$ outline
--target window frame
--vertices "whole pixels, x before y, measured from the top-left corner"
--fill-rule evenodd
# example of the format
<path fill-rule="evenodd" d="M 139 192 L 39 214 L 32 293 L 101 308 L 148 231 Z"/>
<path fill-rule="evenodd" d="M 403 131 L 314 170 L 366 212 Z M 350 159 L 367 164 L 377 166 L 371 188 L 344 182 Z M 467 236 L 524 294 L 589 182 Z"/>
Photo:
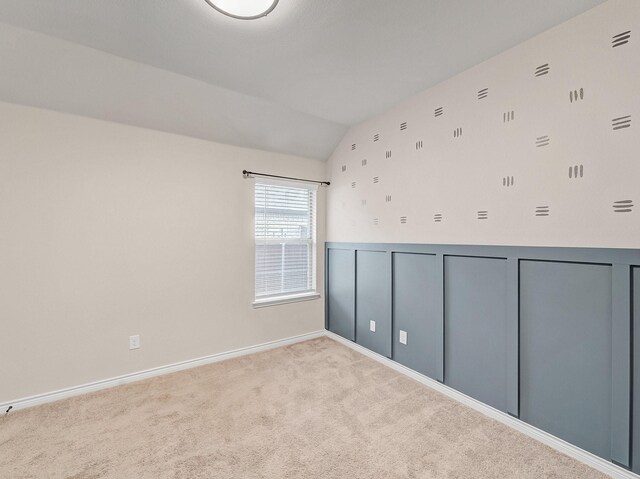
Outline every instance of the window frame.
<path fill-rule="evenodd" d="M 317 280 L 318 276 L 317 263 L 318 258 L 317 241 L 318 185 L 295 181 L 266 178 L 256 178 L 253 187 L 253 202 L 254 210 L 253 233 L 253 255 L 254 259 L 253 278 L 254 285 L 252 307 L 259 308 L 321 298 L 317 288 Z M 258 215 L 257 201 L 258 185 L 275 186 L 308 190 L 312 195 L 312 202 L 310 214 L 311 218 L 311 240 L 292 239 L 288 241 L 282 241 L 278 238 L 270 239 L 265 238 L 259 240 L 256 234 Z M 257 254 L 259 244 L 309 244 L 311 259 L 311 289 L 298 292 L 283 292 L 259 296 L 257 294 L 256 281 L 258 273 Z"/>

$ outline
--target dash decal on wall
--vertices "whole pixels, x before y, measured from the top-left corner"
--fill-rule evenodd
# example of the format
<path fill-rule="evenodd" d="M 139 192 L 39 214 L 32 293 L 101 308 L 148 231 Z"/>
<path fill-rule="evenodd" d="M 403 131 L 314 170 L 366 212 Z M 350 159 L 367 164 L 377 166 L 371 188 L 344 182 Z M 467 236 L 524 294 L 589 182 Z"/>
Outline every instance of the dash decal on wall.
<path fill-rule="evenodd" d="M 503 187 L 510 187 L 514 186 L 514 177 L 512 176 L 502 177 L 502 183 Z"/>
<path fill-rule="evenodd" d="M 423 148 L 423 142 L 424 141 L 420 140 L 418 142 L 417 140 L 415 147 L 416 145 L 416 150 L 419 150 Z"/>
<path fill-rule="evenodd" d="M 402 224 L 406 224 L 407 222 L 407 216 L 401 216 L 400 219 L 400 223 Z"/>
<path fill-rule="evenodd" d="M 362 166 L 366 166 L 367 164 L 367 159 L 363 159 L 362 162 Z"/>
<path fill-rule="evenodd" d="M 373 141 L 375 142 L 379 141 L 380 137 L 380 135 L 378 134 L 374 134 L 373 137 Z"/>
<path fill-rule="evenodd" d="M 460 127 L 455 129 L 453 135 L 454 138 L 459 138 L 462 136 L 463 132 L 462 128 Z"/>
<path fill-rule="evenodd" d="M 444 112 L 443 107 L 439 107 L 434 110 L 434 116 L 437 117 L 442 116 Z"/>
<path fill-rule="evenodd" d="M 435 214 L 434 215 L 434 222 L 438 223 L 443 221 L 443 215 L 439 213 Z"/>
<path fill-rule="evenodd" d="M 634 205 L 632 200 L 618 200 L 620 201 L 615 201 L 613 204 L 613 211 L 616 213 L 628 213 L 633 211 Z"/>
<path fill-rule="evenodd" d="M 354 188 L 356 188 L 356 183 L 355 181 L 351 183 L 351 187 Z"/>
<path fill-rule="evenodd" d="M 346 165 L 342 165 L 341 170 L 342 172 L 346 172 L 347 168 L 347 166 Z"/>
<path fill-rule="evenodd" d="M 407 129 L 407 122 L 402 122 L 400 125 L 400 131 L 403 131 Z"/>
<path fill-rule="evenodd" d="M 550 210 L 549 206 L 537 206 L 535 210 L 535 216 L 545 217 L 550 215 Z"/>
<path fill-rule="evenodd" d="M 629 43 L 629 41 L 631 34 L 631 30 L 612 36 L 612 46 L 613 48 Z"/>
<path fill-rule="evenodd" d="M 478 211 L 477 212 L 477 219 L 480 220 L 484 220 L 489 219 L 488 215 L 488 211 L 484 210 L 480 210 Z"/>
<path fill-rule="evenodd" d="M 487 98 L 488 94 L 488 88 L 485 88 L 478 91 L 477 96 L 478 100 L 484 99 Z"/>
<path fill-rule="evenodd" d="M 377 218 L 373 218 L 373 224 L 374 226 L 378 226 L 379 222 L 379 219 Z"/>
<path fill-rule="evenodd" d="M 386 203 L 390 203 L 392 200 L 392 196 L 390 195 L 386 195 L 385 197 L 385 201 Z"/>
<path fill-rule="evenodd" d="M 550 68 L 548 63 L 547 63 L 536 67 L 535 72 L 535 76 L 538 77 L 549 74 Z"/>
<path fill-rule="evenodd" d="M 574 90 L 570 91 L 570 101 L 571 103 L 579 101 L 584 99 L 584 90 L 585 89 L 581 88 L 578 90 Z"/>
<path fill-rule="evenodd" d="M 514 121 L 515 117 L 515 114 L 513 110 L 512 111 L 508 111 L 503 113 L 503 123 Z"/>
<path fill-rule="evenodd" d="M 621 117 L 612 119 L 612 127 L 614 131 L 617 130 L 628 128 L 631 126 L 631 115 Z"/>
<path fill-rule="evenodd" d="M 584 174 L 584 168 L 582 164 L 581 165 L 577 165 L 569 166 L 569 178 L 572 179 L 582 178 Z"/>
<path fill-rule="evenodd" d="M 379 183 L 379 178 L 378 176 L 374 176 L 373 179 L 373 183 L 375 184 Z"/>
<path fill-rule="evenodd" d="M 355 143 L 351 145 L 351 150 L 353 150 L 351 151 L 356 150 L 356 145 Z"/>
<path fill-rule="evenodd" d="M 391 150 L 387 150 L 385 153 L 385 157 L 386 159 L 390 159 L 392 155 L 392 154 Z"/>
<path fill-rule="evenodd" d="M 541 147 L 548 146 L 550 143 L 550 139 L 548 135 L 544 135 L 546 136 L 537 137 L 535 143 L 536 147 Z"/>

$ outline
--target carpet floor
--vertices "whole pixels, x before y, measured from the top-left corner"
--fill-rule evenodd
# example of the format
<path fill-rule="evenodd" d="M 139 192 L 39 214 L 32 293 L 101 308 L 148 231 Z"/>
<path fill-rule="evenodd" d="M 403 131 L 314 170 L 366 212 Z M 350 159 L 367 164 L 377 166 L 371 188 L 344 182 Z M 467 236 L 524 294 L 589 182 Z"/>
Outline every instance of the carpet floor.
<path fill-rule="evenodd" d="M 606 476 L 358 353 L 326 337 L 221 362 L 10 413 L 0 421 L 0 478 L 134 479 L 195 478 L 336 478 L 345 479 L 448 478 L 499 479 L 541 478 L 602 479 Z"/>

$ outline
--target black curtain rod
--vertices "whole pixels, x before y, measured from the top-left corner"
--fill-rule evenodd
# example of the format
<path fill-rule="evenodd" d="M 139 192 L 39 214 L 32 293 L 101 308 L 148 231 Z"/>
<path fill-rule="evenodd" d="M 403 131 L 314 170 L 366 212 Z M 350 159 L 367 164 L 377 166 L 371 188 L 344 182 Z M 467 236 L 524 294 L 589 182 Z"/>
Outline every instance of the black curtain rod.
<path fill-rule="evenodd" d="M 293 180 L 311 183 L 316 183 L 320 185 L 327 186 L 331 185 L 329 181 L 323 181 L 313 180 L 284 176 L 268 174 L 253 172 L 246 170 L 242 171 L 244 177 L 247 178 L 254 176 L 267 177 L 283 179 Z"/>

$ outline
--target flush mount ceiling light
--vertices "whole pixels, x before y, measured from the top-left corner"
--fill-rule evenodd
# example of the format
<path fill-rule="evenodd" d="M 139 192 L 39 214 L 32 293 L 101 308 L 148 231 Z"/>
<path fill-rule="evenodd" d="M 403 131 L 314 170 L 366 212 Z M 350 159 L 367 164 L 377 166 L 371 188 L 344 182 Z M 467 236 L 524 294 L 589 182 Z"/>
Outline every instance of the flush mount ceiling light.
<path fill-rule="evenodd" d="M 279 0 L 205 0 L 210 6 L 222 13 L 233 18 L 247 20 L 255 19 L 263 17 L 269 14 L 276 6 Z"/>

